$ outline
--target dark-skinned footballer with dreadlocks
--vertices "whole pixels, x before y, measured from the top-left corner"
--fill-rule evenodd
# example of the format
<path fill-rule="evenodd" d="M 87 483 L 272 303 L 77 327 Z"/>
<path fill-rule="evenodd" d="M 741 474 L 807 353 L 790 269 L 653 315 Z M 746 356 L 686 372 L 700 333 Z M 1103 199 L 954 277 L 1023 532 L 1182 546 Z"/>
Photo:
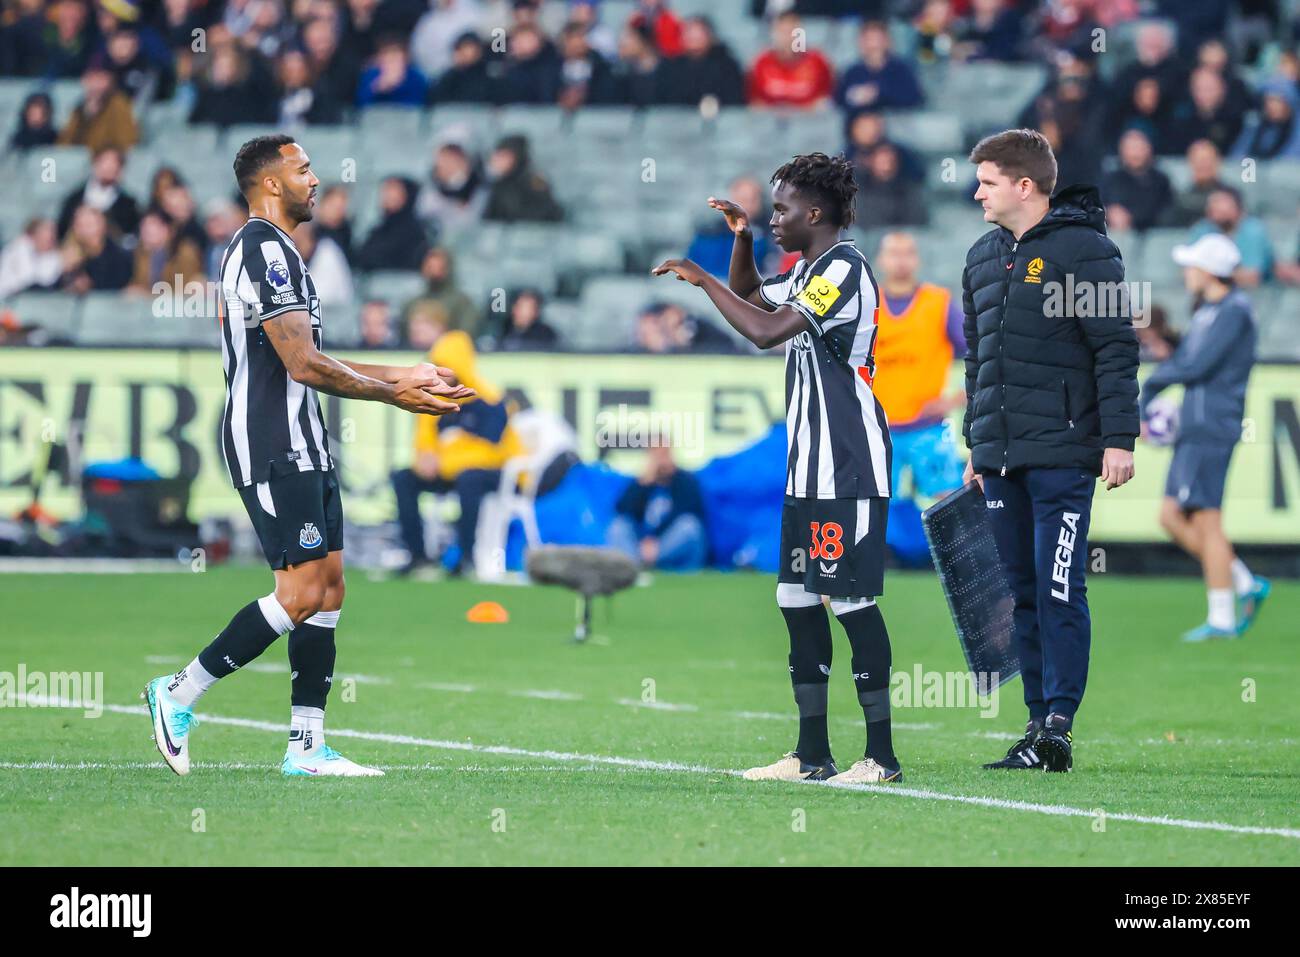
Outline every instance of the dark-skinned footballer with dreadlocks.
<path fill-rule="evenodd" d="M 790 634 L 789 667 L 800 721 L 797 747 L 772 764 L 744 772 L 747 780 L 828 780 L 846 784 L 902 781 L 901 767 L 892 747 L 889 707 L 890 640 L 876 599 L 883 593 L 885 537 L 892 451 L 885 414 L 872 391 L 878 290 L 865 256 L 841 233 L 852 224 L 856 187 L 851 164 L 844 158 L 814 153 L 795 157 L 772 175 L 772 236 L 781 249 L 801 255 L 789 271 L 765 280 L 756 268 L 752 230 L 744 209 L 733 203 L 710 197 L 708 205 L 722 214 L 735 235 L 727 285 L 688 260 L 668 260 L 652 270 L 654 275 L 672 274 L 703 289 L 724 318 L 747 339 L 764 350 L 784 342 L 788 449 L 777 600 Z M 828 741 L 827 704 L 833 645 L 823 595 L 846 632 L 851 646 L 853 677 L 866 722 L 867 740 L 864 758 L 838 773 Z"/>

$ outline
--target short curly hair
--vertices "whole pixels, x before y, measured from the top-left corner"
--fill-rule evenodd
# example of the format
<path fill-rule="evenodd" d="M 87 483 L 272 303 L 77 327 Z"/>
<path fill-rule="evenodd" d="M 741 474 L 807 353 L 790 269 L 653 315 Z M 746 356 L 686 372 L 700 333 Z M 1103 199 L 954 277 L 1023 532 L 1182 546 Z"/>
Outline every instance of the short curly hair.
<path fill-rule="evenodd" d="M 852 225 L 855 217 L 854 208 L 857 186 L 852 163 L 843 155 L 832 156 L 819 152 L 796 156 L 776 170 L 770 180 L 772 184 L 782 183 L 811 198 L 823 209 L 834 224 L 842 228 Z"/>
<path fill-rule="evenodd" d="M 285 134 L 273 134 L 255 137 L 244 143 L 239 150 L 234 161 L 233 168 L 240 192 L 247 198 L 250 191 L 257 183 L 262 169 L 281 160 L 280 147 L 296 142 L 295 137 Z"/>

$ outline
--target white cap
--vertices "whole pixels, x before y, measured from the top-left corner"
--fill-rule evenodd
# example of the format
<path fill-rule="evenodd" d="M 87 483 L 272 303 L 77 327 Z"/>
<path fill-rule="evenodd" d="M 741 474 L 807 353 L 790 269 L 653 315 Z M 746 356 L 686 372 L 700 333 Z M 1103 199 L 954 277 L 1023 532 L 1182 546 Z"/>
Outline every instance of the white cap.
<path fill-rule="evenodd" d="M 1189 266 L 1202 269 L 1219 278 L 1229 278 L 1241 261 L 1240 253 L 1235 243 L 1223 233 L 1208 233 L 1189 245 L 1180 245 L 1173 247 L 1172 256 L 1175 263 L 1185 267 Z"/>

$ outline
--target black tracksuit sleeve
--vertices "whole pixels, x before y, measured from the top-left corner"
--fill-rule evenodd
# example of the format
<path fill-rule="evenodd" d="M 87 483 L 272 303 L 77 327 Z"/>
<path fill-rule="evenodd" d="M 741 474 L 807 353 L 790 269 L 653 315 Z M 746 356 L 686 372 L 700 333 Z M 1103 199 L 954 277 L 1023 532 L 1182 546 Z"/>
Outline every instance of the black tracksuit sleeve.
<path fill-rule="evenodd" d="M 971 427 L 978 368 L 977 354 L 978 350 L 977 320 L 968 275 L 968 269 L 963 269 L 962 285 L 963 331 L 966 344 L 965 367 L 965 385 L 966 401 L 963 422 L 963 434 L 967 448 L 971 449 L 970 431 Z"/>
<path fill-rule="evenodd" d="M 1111 310 L 1099 308 L 1079 319 L 1082 334 L 1088 347 L 1093 352 L 1102 447 L 1133 450 L 1139 432 L 1138 383 L 1139 350 L 1127 296 L 1120 296 L 1121 306 L 1117 315 L 1107 315 Z M 1124 266 L 1118 255 L 1108 255 L 1103 251 L 1095 257 L 1077 260 L 1073 265 L 1076 286 L 1091 282 L 1099 290 L 1105 288 L 1102 284 L 1124 283 Z M 1097 302 L 1104 298 L 1098 294 Z"/>

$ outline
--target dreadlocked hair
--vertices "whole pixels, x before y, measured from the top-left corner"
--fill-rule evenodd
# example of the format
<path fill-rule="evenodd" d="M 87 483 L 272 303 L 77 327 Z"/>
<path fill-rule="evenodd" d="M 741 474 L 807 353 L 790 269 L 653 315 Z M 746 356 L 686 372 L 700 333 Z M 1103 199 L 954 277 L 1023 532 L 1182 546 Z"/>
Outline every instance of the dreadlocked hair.
<path fill-rule="evenodd" d="M 854 223 L 854 201 L 858 189 L 851 162 L 843 155 L 832 157 L 820 152 L 796 156 L 777 170 L 769 181 L 774 184 L 781 182 L 810 197 L 825 210 L 835 225 L 846 228 Z"/>

